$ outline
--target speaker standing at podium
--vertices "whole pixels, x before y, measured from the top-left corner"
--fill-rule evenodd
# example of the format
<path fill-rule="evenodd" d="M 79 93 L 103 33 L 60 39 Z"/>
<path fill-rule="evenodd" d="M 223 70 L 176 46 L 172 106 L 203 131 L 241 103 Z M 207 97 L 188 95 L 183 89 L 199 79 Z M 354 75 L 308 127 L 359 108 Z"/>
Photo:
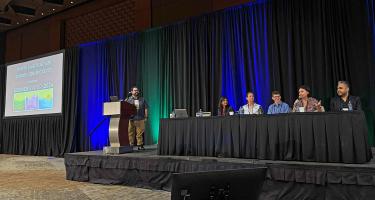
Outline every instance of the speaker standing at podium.
<path fill-rule="evenodd" d="M 131 89 L 131 96 L 125 100 L 127 102 L 134 105 L 137 109 L 136 115 L 132 116 L 130 120 L 129 121 L 128 133 L 129 137 L 129 142 L 131 146 L 134 146 L 134 137 L 136 133 L 136 135 L 138 150 L 145 150 L 143 141 L 143 137 L 145 129 L 145 121 L 147 121 L 148 117 L 148 105 L 144 98 L 143 97 L 139 97 L 139 91 L 138 87 L 134 86 Z"/>

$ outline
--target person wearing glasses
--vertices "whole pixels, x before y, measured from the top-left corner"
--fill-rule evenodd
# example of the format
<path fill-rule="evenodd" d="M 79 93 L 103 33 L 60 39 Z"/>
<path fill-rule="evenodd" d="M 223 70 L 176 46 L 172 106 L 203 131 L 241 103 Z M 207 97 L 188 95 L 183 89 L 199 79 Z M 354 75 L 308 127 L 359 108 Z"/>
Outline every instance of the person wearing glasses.
<path fill-rule="evenodd" d="M 290 111 L 289 105 L 281 101 L 281 95 L 279 91 L 272 91 L 272 96 L 273 104 L 271 104 L 268 108 L 267 114 L 274 114 L 285 113 L 289 113 Z"/>

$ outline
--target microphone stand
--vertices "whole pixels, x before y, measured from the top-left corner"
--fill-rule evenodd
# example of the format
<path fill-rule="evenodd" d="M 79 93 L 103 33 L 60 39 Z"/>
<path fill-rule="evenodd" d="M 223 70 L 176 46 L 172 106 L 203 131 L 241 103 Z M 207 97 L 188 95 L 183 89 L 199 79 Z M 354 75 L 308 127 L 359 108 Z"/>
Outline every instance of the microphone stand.
<path fill-rule="evenodd" d="M 105 121 L 109 118 L 109 116 L 105 116 L 104 119 L 103 119 L 95 126 L 93 130 L 89 132 L 88 136 L 89 140 L 89 151 L 91 151 L 91 137 L 95 132 L 103 123 Z"/>

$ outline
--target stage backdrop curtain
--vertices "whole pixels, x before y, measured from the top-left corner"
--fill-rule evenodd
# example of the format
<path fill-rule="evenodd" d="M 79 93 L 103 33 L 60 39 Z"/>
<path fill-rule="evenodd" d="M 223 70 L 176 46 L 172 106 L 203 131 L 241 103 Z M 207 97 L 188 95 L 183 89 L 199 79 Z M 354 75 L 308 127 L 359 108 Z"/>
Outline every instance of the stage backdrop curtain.
<path fill-rule="evenodd" d="M 78 98 L 78 119 L 79 121 L 77 129 L 80 139 L 79 144 L 84 147 L 81 151 L 89 149 L 90 145 L 94 149 L 98 146 L 102 147 L 108 143 L 107 137 L 99 133 L 108 131 L 109 120 L 102 115 L 102 106 L 103 102 L 109 101 L 109 89 L 108 68 L 109 58 L 106 56 L 108 53 L 105 47 L 107 42 L 101 41 L 80 45 L 80 66 L 78 75 L 79 79 Z M 91 142 L 87 142 L 94 137 L 96 138 Z"/>
<path fill-rule="evenodd" d="M 255 82 L 247 85 L 246 81 L 256 77 L 258 85 L 268 85 L 269 80 L 262 77 L 267 75 L 266 70 L 262 70 L 262 64 L 267 62 L 262 53 L 267 51 L 263 46 L 261 51 L 250 52 L 253 47 L 258 47 L 258 38 L 264 42 L 263 27 L 257 28 L 255 18 L 264 8 L 256 9 L 249 7 L 239 7 L 224 13 L 217 13 L 192 19 L 185 22 L 140 33 L 93 43 L 84 44 L 80 46 L 81 52 L 81 99 L 79 107 L 80 119 L 80 132 L 90 136 L 85 138 L 91 140 L 91 149 L 100 149 L 108 143 L 108 121 L 102 124 L 92 133 L 96 126 L 103 120 L 102 111 L 102 103 L 108 100 L 109 96 L 114 95 L 121 96 L 128 91 L 132 84 L 137 84 L 149 104 L 150 119 L 147 124 L 146 143 L 156 143 L 158 138 L 159 122 L 160 118 L 167 117 L 173 108 L 187 108 L 189 114 L 194 116 L 199 109 L 212 111 L 216 114 L 218 99 L 222 94 L 222 80 L 236 81 L 243 72 L 247 72 L 242 81 L 231 88 L 225 87 L 225 95 L 238 96 L 239 106 L 245 103 L 246 86 L 256 88 Z M 236 25 L 242 31 L 229 34 L 223 34 L 240 18 L 244 19 L 242 23 Z M 240 66 L 243 68 L 235 74 L 231 74 L 231 70 L 236 68 L 238 62 L 247 63 Z M 243 40 L 241 35 L 249 35 L 251 31 L 260 36 Z M 263 88 L 258 90 L 269 98 L 269 88 Z M 232 53 L 232 48 L 245 55 L 239 57 Z M 230 46 L 235 37 L 237 41 L 235 46 Z M 222 65 L 225 61 L 226 73 L 222 69 Z M 247 19 L 249 14 L 254 20 Z M 252 24 L 249 29 L 246 24 Z M 258 98 L 265 98 L 261 94 Z M 253 66 L 257 68 L 254 73 Z M 100 92 L 96 87 L 101 87 Z M 223 55 L 228 55 L 224 59 Z M 241 84 L 246 84 L 243 88 Z M 257 61 L 252 60 L 256 57 Z M 251 54 L 250 58 L 247 53 Z"/>
<path fill-rule="evenodd" d="M 268 43 L 267 35 L 268 31 L 267 25 L 270 20 L 267 15 L 270 11 L 270 3 L 266 3 L 250 4 L 251 5 L 231 9 L 226 12 L 216 15 L 214 20 L 221 24 L 216 37 L 221 37 L 222 46 L 221 50 L 222 68 L 222 95 L 228 97 L 231 105 L 236 109 L 246 103 L 246 93 L 251 90 L 255 96 L 255 101 L 265 109 L 270 102 L 271 94 L 269 66 Z"/>
<path fill-rule="evenodd" d="M 109 96 L 118 96 L 120 100 L 127 97 L 131 87 L 137 83 L 137 72 L 140 67 L 142 51 L 142 44 L 139 34 L 131 34 L 133 35 L 115 37 L 109 40 L 98 41 L 80 45 L 80 59 L 79 82 L 78 99 L 79 97 L 78 109 L 79 121 L 77 130 L 81 140 L 80 145 L 85 147 L 80 150 L 97 149 L 102 149 L 105 145 L 109 144 L 108 137 L 109 118 L 103 116 L 103 103 L 110 101 Z"/>
<path fill-rule="evenodd" d="M 63 115 L 45 116 L 37 116 L 18 118 L 8 118 L 0 120 L 0 126 L 1 130 L 0 139 L 1 153 L 12 154 L 37 155 L 46 155 L 61 156 L 66 152 L 71 152 L 78 149 L 74 142 L 76 108 L 76 88 L 77 84 L 76 79 L 76 72 L 78 65 L 78 48 L 66 49 L 64 64 L 63 101 Z M 0 67 L 0 77 L 1 83 L 0 92 L 0 96 L 5 97 L 5 87 L 6 67 Z M 1 110 L 1 115 L 4 116 L 4 98 L 0 98 Z"/>
<path fill-rule="evenodd" d="M 285 101 L 291 106 L 297 96 L 297 87 L 303 83 L 311 86 L 313 96 L 321 100 L 328 111 L 329 100 L 335 93 L 337 81 L 348 80 L 351 84 L 351 93 L 361 97 L 370 129 L 369 136 L 370 144 L 374 144 L 373 129 L 374 98 L 373 81 L 374 72 L 372 58 L 371 39 L 364 1 L 350 0 L 346 1 L 336 0 L 292 0 L 274 1 L 270 0 L 247 4 L 187 20 L 182 22 L 136 34 L 132 34 L 103 41 L 101 46 L 86 44 L 81 45 L 82 55 L 92 52 L 89 56 L 81 56 L 81 67 L 85 68 L 87 63 L 100 67 L 100 70 L 91 69 L 80 76 L 82 84 L 89 80 L 94 81 L 80 87 L 86 88 L 90 98 L 81 99 L 81 103 L 92 110 L 99 109 L 95 114 L 91 111 L 83 117 L 81 109 L 80 127 L 88 127 L 87 123 L 91 123 L 90 128 L 80 128 L 87 135 L 102 118 L 101 114 L 102 104 L 111 95 L 117 95 L 121 97 L 126 94 L 132 84 L 137 84 L 150 105 L 150 121 L 147 126 L 147 142 L 156 143 L 158 135 L 159 119 L 167 116 L 175 108 L 186 108 L 192 117 L 200 109 L 216 113 L 219 96 L 227 96 L 231 105 L 237 109 L 246 102 L 246 91 L 254 91 L 257 102 L 266 110 L 271 101 L 271 90 L 280 90 Z M 96 143 L 95 149 L 101 148 L 107 141 L 108 133 L 108 122 L 98 132 L 93 134 L 92 143 Z M 93 83 L 99 78 L 104 79 L 99 83 Z M 94 93 L 100 93 L 101 97 L 97 98 Z"/>
<path fill-rule="evenodd" d="M 158 140 L 159 124 L 160 118 L 164 118 L 169 116 L 169 113 L 172 109 L 172 96 L 170 88 L 171 70 L 168 66 L 165 59 L 161 57 L 164 47 L 160 45 L 163 41 L 161 28 L 142 33 L 141 36 L 143 43 L 141 60 L 141 67 L 139 72 L 140 76 L 138 76 L 138 84 L 142 91 L 142 95 L 147 99 L 149 106 L 149 120 L 146 124 L 146 143 L 153 144 Z"/>
<path fill-rule="evenodd" d="M 346 80 L 351 83 L 350 93 L 361 97 L 363 108 L 366 114 L 370 130 L 369 137 L 370 143 L 373 144 L 373 114 L 375 110 L 374 99 L 374 69 L 371 45 L 371 38 L 366 13 L 365 1 L 351 0 L 344 1 L 336 0 L 319 0 L 315 1 L 307 0 L 285 0 L 281 1 L 272 1 L 271 10 L 268 14 L 270 21 L 268 30 L 270 62 L 272 88 L 280 90 L 288 103 L 292 104 L 297 94 L 297 87 L 302 84 L 310 85 L 312 92 L 312 96 L 322 100 L 323 105 L 328 109 L 330 97 L 335 96 L 337 81 Z"/>
<path fill-rule="evenodd" d="M 370 29 L 371 36 L 372 42 L 371 40 L 372 54 L 372 63 L 374 66 L 375 60 L 375 1 L 373 0 L 365 0 L 366 4 L 368 20 Z M 367 119 L 369 126 L 368 125 L 370 133 L 374 133 L 375 117 L 374 118 L 375 108 L 375 95 L 371 94 L 370 96 L 369 94 L 368 107 L 369 107 L 371 111 L 367 113 Z M 375 78 L 374 80 L 373 76 L 375 73 L 375 67 L 372 67 L 369 69 L 370 73 L 369 72 L 370 80 L 370 84 L 369 88 L 373 93 L 375 86 Z M 375 142 L 375 138 L 373 134 L 369 134 L 370 138 L 370 141 L 374 142 L 370 144 L 373 144 L 373 146 Z"/>

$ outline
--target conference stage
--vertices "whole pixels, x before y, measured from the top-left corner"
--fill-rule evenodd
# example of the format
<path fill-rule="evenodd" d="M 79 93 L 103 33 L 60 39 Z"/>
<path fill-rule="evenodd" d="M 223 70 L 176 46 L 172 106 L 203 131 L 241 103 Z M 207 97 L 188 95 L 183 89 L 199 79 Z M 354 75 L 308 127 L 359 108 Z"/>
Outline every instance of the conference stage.
<path fill-rule="evenodd" d="M 118 155 L 105 155 L 100 151 L 96 151 L 66 154 L 65 156 L 66 176 L 67 180 L 86 182 L 101 184 L 119 184 L 138 187 L 171 191 L 171 177 L 172 173 L 177 173 L 220 170 L 239 169 L 257 167 L 267 167 L 267 176 L 259 199 L 302 199 L 306 198 L 315 199 L 367 199 L 375 196 L 374 186 L 375 160 L 362 164 L 323 163 L 313 162 L 285 161 L 260 160 L 256 159 L 225 158 L 190 156 L 158 156 L 156 146 L 146 146 L 148 150 Z"/>
<path fill-rule="evenodd" d="M 146 151 L 136 151 L 132 153 L 116 155 L 105 154 L 101 151 L 95 151 L 65 154 L 66 175 L 68 180 L 105 184 L 119 184 L 170 191 L 172 184 L 171 178 L 173 173 L 204 172 L 262 167 L 267 167 L 266 181 L 263 186 L 260 199 L 299 199 L 303 198 L 322 199 L 361 199 L 375 196 L 374 186 L 375 160 L 371 160 L 373 154 L 367 142 L 367 130 L 364 116 L 362 112 L 344 112 L 340 113 L 297 113 L 279 115 L 211 117 L 175 119 L 161 119 L 159 142 L 158 146 L 149 146 Z"/>

